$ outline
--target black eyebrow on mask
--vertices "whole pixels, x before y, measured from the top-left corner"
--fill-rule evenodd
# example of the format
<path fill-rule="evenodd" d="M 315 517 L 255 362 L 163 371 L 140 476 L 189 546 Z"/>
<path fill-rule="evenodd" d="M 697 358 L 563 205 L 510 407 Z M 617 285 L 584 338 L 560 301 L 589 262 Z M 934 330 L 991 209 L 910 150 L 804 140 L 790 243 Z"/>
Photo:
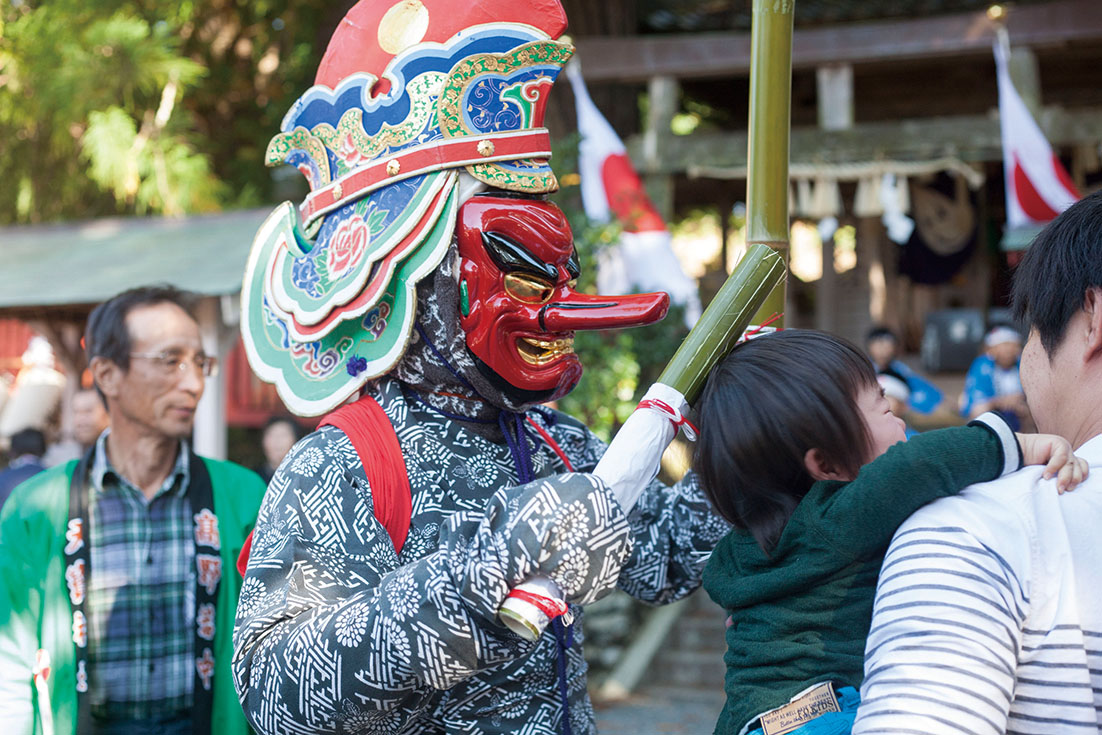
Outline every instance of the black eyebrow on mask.
<path fill-rule="evenodd" d="M 577 279 L 580 274 L 580 263 L 576 247 L 572 252 L 564 267 L 571 279 Z"/>
<path fill-rule="evenodd" d="M 548 264 L 537 258 L 519 243 L 506 235 L 498 232 L 486 231 L 482 233 L 483 244 L 492 261 L 504 272 L 523 271 L 555 282 L 558 278 L 558 272 L 555 266 Z"/>

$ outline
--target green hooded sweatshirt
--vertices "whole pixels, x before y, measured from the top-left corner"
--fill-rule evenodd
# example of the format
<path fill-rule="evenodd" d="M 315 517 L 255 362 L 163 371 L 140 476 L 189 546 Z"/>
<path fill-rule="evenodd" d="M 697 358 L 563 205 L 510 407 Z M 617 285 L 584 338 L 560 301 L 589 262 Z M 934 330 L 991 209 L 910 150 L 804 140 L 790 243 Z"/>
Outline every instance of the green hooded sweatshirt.
<path fill-rule="evenodd" d="M 718 543 L 704 571 L 702 584 L 710 597 L 730 614 L 732 623 L 726 632 L 726 703 L 715 730 L 718 735 L 736 735 L 749 720 L 784 703 L 807 687 L 827 680 L 859 689 L 863 678 L 864 651 L 880 567 L 895 530 L 918 508 L 941 497 L 956 494 L 970 484 L 992 480 L 1021 466 L 1019 457 L 1004 458 L 1004 446 L 992 429 L 976 424 L 924 433 L 894 447 L 862 468 L 853 482 L 816 481 L 797 505 L 776 544 L 766 555 L 747 531 L 734 530 Z"/>

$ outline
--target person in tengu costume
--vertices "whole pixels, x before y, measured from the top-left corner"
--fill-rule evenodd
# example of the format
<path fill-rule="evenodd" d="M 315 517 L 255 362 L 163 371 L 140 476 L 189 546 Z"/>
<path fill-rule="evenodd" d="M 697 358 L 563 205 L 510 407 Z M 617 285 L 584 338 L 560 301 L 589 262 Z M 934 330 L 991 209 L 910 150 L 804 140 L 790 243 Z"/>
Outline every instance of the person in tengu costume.
<path fill-rule="evenodd" d="M 543 196 L 557 189 L 542 112 L 552 83 L 574 49 L 557 40 L 567 22 L 557 0 L 534 3 L 363 0 L 350 11 L 330 42 L 314 86 L 297 101 L 267 151 L 268 164 L 295 164 L 309 180 L 311 192 L 301 205 L 282 204 L 257 234 L 244 282 L 242 331 L 250 363 L 297 414 L 329 416 L 285 458 L 269 485 L 252 540 L 237 617 L 233 676 L 247 717 L 259 733 L 592 733 L 595 729 L 582 656 L 581 607 L 618 587 L 647 603 L 670 603 L 697 588 L 707 555 L 728 527 L 711 512 L 692 475 L 671 489 L 652 482 L 628 515 L 591 470 L 605 445 L 576 420 L 540 405 L 569 393 L 583 371 L 572 347 L 575 330 L 645 325 L 665 315 L 667 295 L 591 296 L 575 291 L 578 266 L 567 218 Z M 570 608 L 532 642 L 505 627 L 497 612 L 515 586 L 542 573 L 562 589 Z"/>

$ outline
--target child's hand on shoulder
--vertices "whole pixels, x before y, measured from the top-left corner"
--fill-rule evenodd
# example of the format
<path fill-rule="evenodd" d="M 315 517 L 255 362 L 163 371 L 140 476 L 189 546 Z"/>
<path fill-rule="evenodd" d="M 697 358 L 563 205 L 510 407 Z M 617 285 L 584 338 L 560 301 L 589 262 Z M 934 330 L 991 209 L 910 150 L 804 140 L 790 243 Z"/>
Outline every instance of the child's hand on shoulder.
<path fill-rule="evenodd" d="M 1056 476 L 1058 492 L 1063 493 L 1077 486 L 1088 476 L 1089 467 L 1086 461 L 1074 455 L 1070 443 L 1061 436 L 1046 434 L 1026 434 L 1018 433 L 1016 435 L 1023 454 L 1023 464 L 1028 465 L 1045 465 L 1043 476 L 1046 480 Z"/>

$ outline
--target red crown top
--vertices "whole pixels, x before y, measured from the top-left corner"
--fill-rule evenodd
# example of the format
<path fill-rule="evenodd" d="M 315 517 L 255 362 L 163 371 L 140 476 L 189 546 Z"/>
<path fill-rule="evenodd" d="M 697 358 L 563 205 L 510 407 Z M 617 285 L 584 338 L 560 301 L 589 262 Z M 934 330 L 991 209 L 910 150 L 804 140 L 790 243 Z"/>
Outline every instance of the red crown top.
<path fill-rule="evenodd" d="M 396 54 L 418 43 L 427 42 L 443 43 L 465 28 L 486 23 L 503 22 L 527 24 L 547 33 L 552 39 L 558 38 L 566 27 L 566 17 L 559 0 L 396 0 L 361 0 L 347 13 L 334 33 L 320 64 L 314 83 L 334 88 L 343 79 L 354 73 L 367 72 L 379 77 Z"/>

